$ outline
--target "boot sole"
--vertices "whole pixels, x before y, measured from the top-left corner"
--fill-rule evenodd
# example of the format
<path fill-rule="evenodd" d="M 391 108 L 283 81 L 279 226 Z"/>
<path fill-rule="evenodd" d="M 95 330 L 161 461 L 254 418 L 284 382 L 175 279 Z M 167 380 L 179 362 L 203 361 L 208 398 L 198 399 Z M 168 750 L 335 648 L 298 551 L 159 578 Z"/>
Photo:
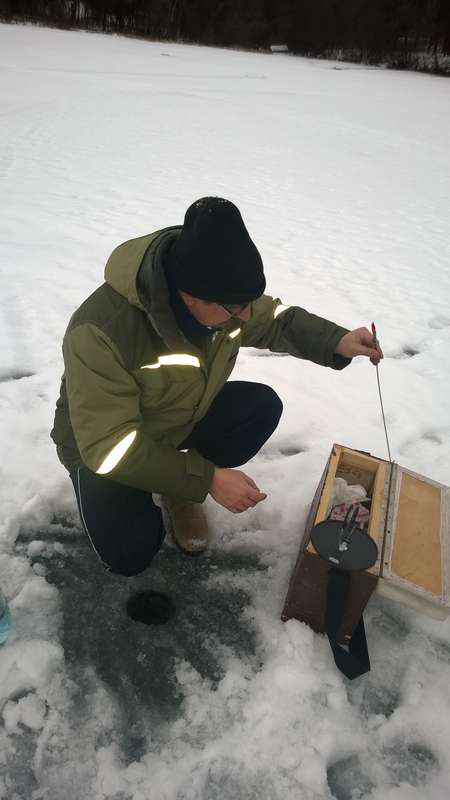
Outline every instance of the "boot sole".
<path fill-rule="evenodd" d="M 171 536 L 172 540 L 179 551 L 188 556 L 192 558 L 196 558 L 204 555 L 208 548 L 206 547 L 200 550 L 191 551 L 184 548 L 180 545 L 173 534 L 173 531 L 171 531 Z"/>

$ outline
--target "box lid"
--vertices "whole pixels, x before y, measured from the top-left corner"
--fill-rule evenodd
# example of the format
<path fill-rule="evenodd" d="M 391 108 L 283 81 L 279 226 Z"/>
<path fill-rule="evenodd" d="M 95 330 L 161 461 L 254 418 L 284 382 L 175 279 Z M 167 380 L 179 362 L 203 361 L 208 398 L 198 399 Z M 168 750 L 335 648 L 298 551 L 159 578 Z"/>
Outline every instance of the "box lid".
<path fill-rule="evenodd" d="M 398 465 L 394 465 L 394 477 L 389 504 L 381 566 L 380 577 L 391 582 L 399 587 L 431 599 L 441 605 L 448 605 L 450 600 L 449 582 L 450 534 L 450 488 L 417 474 Z"/>

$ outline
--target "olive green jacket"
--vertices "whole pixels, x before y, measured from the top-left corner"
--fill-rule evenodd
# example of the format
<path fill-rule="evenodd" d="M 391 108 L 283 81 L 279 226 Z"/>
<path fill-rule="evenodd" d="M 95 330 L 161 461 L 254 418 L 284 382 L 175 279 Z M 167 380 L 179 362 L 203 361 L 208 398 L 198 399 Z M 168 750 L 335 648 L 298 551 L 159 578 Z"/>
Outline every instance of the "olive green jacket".
<path fill-rule="evenodd" d="M 252 304 L 251 319 L 246 322 L 233 318 L 219 330 L 193 344 L 180 331 L 169 303 L 168 289 L 163 268 L 163 252 L 180 232 L 181 227 L 172 227 L 124 243 L 114 250 L 105 267 L 105 282 L 80 306 L 71 319 L 63 341 L 64 372 L 52 433 L 60 461 L 71 472 L 84 463 L 93 471 L 124 484 L 150 492 L 171 494 L 195 501 L 203 501 L 209 490 L 215 466 L 193 449 L 183 452 L 177 449 L 207 411 L 231 373 L 241 346 L 267 348 L 273 352 L 286 353 L 340 370 L 349 361 L 335 355 L 335 348 L 347 330 L 297 307 L 285 307 L 277 299 L 264 295 Z"/>

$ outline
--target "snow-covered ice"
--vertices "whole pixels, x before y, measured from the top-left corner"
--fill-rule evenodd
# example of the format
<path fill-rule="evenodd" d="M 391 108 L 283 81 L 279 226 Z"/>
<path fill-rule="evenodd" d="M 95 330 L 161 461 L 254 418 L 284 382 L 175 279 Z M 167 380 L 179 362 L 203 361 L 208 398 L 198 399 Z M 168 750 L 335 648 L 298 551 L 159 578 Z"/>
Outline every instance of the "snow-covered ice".
<path fill-rule="evenodd" d="M 307 511 L 333 441 L 386 457 L 374 368 L 360 358 L 341 374 L 290 358 L 243 350 L 233 377 L 268 382 L 282 397 L 286 411 L 274 436 L 246 469 L 269 498 L 244 515 L 232 515 L 208 499 L 213 541 L 209 556 L 192 564 L 167 543 L 150 571 L 131 581 L 103 573 L 80 530 L 71 486 L 49 438 L 62 367 L 60 344 L 71 312 L 102 281 L 104 262 L 118 242 L 182 221 L 185 209 L 197 197 L 214 193 L 238 204 L 265 263 L 270 293 L 352 328 L 375 320 L 386 357 L 380 370 L 393 456 L 399 463 L 443 483 L 450 484 L 450 82 L 442 78 L 317 61 L 0 24 L 0 198 L 0 411 L 0 584 L 10 600 L 13 622 L 10 638 L 0 652 L 0 800 L 38 800 L 342 800 L 447 800 L 450 794 L 450 622 L 439 623 L 376 597 L 365 614 L 373 671 L 350 685 L 335 669 L 327 641 L 296 620 L 281 624 L 279 617 Z M 171 591 L 179 611 L 173 623 L 155 631 L 130 623 L 123 611 L 128 594 L 146 585 Z"/>

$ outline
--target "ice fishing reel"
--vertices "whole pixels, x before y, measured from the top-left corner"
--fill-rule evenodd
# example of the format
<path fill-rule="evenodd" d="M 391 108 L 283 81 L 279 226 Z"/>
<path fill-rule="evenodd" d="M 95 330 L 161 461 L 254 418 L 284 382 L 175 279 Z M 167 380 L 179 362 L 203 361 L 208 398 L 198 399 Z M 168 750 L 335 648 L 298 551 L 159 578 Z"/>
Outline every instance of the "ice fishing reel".
<path fill-rule="evenodd" d="M 356 521 L 358 513 L 358 503 L 348 510 L 344 521 L 328 519 L 314 526 L 311 533 L 311 541 L 318 554 L 336 569 L 350 572 L 366 570 L 376 563 L 378 556 L 378 548 L 375 542 L 366 531 L 359 527 Z"/>

